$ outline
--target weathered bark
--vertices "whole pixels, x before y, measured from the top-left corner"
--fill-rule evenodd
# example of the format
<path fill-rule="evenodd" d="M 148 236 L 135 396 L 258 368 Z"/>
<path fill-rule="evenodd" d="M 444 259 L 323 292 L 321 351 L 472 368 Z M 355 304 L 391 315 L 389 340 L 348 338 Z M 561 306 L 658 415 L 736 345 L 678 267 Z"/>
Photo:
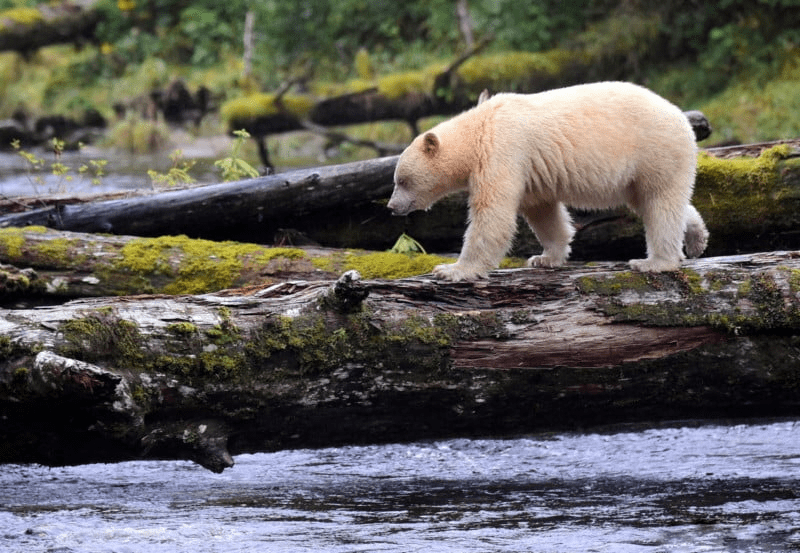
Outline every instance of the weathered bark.
<path fill-rule="evenodd" d="M 56 464 L 140 458 L 190 458 L 215 471 L 226 468 L 236 453 L 291 448 L 459 436 L 497 435 L 621 422 L 691 417 L 779 416 L 799 414 L 800 253 L 790 252 L 691 261 L 679 272 L 646 276 L 612 264 L 574 265 L 562 270 L 503 270 L 475 283 L 440 284 L 423 277 L 394 281 L 359 281 L 347 273 L 337 282 L 289 281 L 258 289 L 198 296 L 147 296 L 73 301 L 63 305 L 0 312 L 0 444 L 0 461 Z"/>
<path fill-rule="evenodd" d="M 0 51 L 11 50 L 24 53 L 28 53 L 42 47 L 55 44 L 87 42 L 93 38 L 95 28 L 101 16 L 94 8 L 97 0 L 73 0 L 57 4 L 39 3 L 36 8 L 21 8 L 0 14 Z"/>

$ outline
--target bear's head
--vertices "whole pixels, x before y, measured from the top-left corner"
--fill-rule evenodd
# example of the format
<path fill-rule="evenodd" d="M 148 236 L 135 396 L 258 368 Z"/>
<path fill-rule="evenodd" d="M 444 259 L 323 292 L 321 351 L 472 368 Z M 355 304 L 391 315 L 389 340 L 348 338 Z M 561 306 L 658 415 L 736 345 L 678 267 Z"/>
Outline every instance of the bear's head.
<path fill-rule="evenodd" d="M 396 215 L 405 215 L 416 210 L 426 210 L 444 196 L 466 186 L 466 178 L 463 174 L 463 164 L 457 161 L 458 153 L 449 151 L 446 144 L 435 129 L 419 136 L 406 148 L 399 158 L 394 175 L 394 189 L 387 206 Z"/>

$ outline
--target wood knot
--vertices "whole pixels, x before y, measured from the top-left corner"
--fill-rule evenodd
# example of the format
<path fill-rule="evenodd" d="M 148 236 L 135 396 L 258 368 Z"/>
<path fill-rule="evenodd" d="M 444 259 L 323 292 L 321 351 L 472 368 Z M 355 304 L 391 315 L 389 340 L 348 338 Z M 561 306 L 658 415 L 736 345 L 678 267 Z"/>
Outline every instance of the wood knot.
<path fill-rule="evenodd" d="M 363 302 L 369 294 L 369 289 L 361 280 L 361 276 L 359 272 L 355 270 L 349 270 L 340 276 L 332 288 L 332 293 L 327 295 L 327 305 L 336 311 L 343 313 L 352 313 L 360 310 Z"/>

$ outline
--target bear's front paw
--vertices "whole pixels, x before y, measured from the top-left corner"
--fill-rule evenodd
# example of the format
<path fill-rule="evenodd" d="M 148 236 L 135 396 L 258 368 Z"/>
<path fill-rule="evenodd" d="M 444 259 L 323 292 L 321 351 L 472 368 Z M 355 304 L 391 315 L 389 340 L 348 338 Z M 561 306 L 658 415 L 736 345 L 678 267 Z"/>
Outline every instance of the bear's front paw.
<path fill-rule="evenodd" d="M 529 267 L 558 267 L 563 265 L 566 259 L 562 257 L 558 257 L 546 254 L 543 254 L 530 257 L 525 264 Z"/>
<path fill-rule="evenodd" d="M 452 264 L 444 264 L 434 267 L 432 273 L 436 279 L 457 282 L 465 280 L 474 280 L 483 276 L 480 271 L 468 268 L 456 262 Z"/>

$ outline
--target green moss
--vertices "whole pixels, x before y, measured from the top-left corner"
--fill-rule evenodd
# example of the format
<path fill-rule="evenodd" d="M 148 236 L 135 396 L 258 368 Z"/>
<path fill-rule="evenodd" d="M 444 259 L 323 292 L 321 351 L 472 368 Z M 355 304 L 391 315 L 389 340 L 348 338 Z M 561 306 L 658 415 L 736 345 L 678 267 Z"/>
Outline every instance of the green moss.
<path fill-rule="evenodd" d="M 609 275 L 583 276 L 576 279 L 577 286 L 581 292 L 589 294 L 596 294 L 604 296 L 610 296 L 617 295 L 625 291 L 640 291 L 653 289 L 647 273 L 643 273 L 631 271 L 625 271 Z"/>
<path fill-rule="evenodd" d="M 278 257 L 297 259 L 307 255 L 302 250 L 287 248 L 266 248 L 257 245 L 232 242 L 218 242 L 189 238 L 185 236 L 165 236 L 157 238 L 143 238 L 130 241 L 120 251 L 122 258 L 113 264 L 113 270 L 144 276 L 163 276 L 166 283 L 162 287 L 146 289 L 141 292 L 159 292 L 169 294 L 196 294 L 231 287 L 242 274 L 245 258 L 252 257 L 254 263 L 265 264 Z"/>
<path fill-rule="evenodd" d="M 32 25 L 43 20 L 43 16 L 39 9 L 29 7 L 18 7 L 0 11 L 0 21 L 7 20 L 24 25 Z M 0 22 L 0 29 L 4 29 L 6 26 Z"/>
<path fill-rule="evenodd" d="M 785 186 L 781 177 L 781 170 L 790 165 L 796 165 L 795 160 L 785 160 L 789 153 L 788 145 L 774 147 L 765 151 L 757 158 L 720 159 L 701 152 L 698 158 L 697 176 L 693 202 L 698 209 L 713 227 L 712 237 L 717 229 L 732 232 L 743 226 L 750 228 L 770 220 L 778 221 L 789 211 L 793 213 L 795 206 L 793 202 L 784 201 L 795 192 Z"/>
<path fill-rule="evenodd" d="M 148 405 L 150 399 L 149 395 L 143 386 L 134 386 L 131 392 L 131 398 L 137 405 L 144 406 Z"/>
<path fill-rule="evenodd" d="M 198 329 L 196 325 L 191 323 L 185 322 L 179 323 L 174 323 L 167 325 L 166 330 L 170 333 L 177 336 L 190 336 L 194 335 L 198 333 Z"/>
<path fill-rule="evenodd" d="M 405 254 L 389 252 L 362 253 L 357 252 L 346 252 L 312 260 L 312 264 L 317 268 L 325 271 L 339 273 L 349 270 L 357 270 L 365 278 L 379 278 L 392 279 L 401 278 L 428 273 L 438 264 L 455 262 L 455 259 L 428 254 Z"/>
<path fill-rule="evenodd" d="M 75 247 L 80 245 L 80 241 L 64 238 L 54 238 L 37 244 L 34 250 L 40 265 L 63 268 L 76 267 L 83 263 L 86 259 L 86 255 L 77 255 Z"/>
<path fill-rule="evenodd" d="M 65 340 L 59 351 L 63 355 L 90 362 L 108 362 L 117 367 L 135 367 L 140 365 L 144 357 L 143 347 L 144 341 L 135 323 L 121 319 L 110 310 L 95 310 L 84 317 L 66 321 L 60 325 L 59 330 Z"/>
<path fill-rule="evenodd" d="M 227 381 L 240 378 L 247 371 L 246 359 L 242 353 L 221 351 L 203 352 L 196 355 L 171 355 L 163 354 L 155 356 L 148 364 L 148 369 L 158 372 L 162 372 L 186 377 L 190 382 L 197 383 L 212 381 Z"/>
<path fill-rule="evenodd" d="M 458 70 L 458 74 L 470 90 L 479 92 L 485 88 L 493 90 L 525 90 L 531 87 L 525 85 L 534 79 L 551 78 L 558 73 L 565 58 L 563 50 L 542 53 L 524 52 L 507 52 L 473 57 L 466 61 Z"/>
<path fill-rule="evenodd" d="M 687 291 L 692 295 L 699 295 L 704 293 L 705 291 L 702 285 L 703 279 L 699 273 L 689 268 L 680 268 L 676 275 Z"/>
<path fill-rule="evenodd" d="M 500 269 L 521 268 L 526 266 L 526 258 L 511 257 L 507 257 L 502 260 L 499 266 Z"/>
<path fill-rule="evenodd" d="M 352 357 L 353 353 L 350 347 L 351 332 L 345 327 L 329 329 L 321 315 L 310 315 L 295 319 L 281 316 L 267 322 L 244 347 L 250 360 L 258 366 L 268 358 L 272 367 L 278 370 L 308 374 L 319 374 L 332 369 Z"/>
<path fill-rule="evenodd" d="M 232 322 L 230 310 L 225 307 L 220 307 L 218 312 L 222 321 L 210 329 L 206 331 L 206 335 L 210 339 L 211 343 L 217 346 L 224 346 L 238 343 L 241 339 L 241 333 L 238 327 Z"/>
<path fill-rule="evenodd" d="M 387 75 L 380 78 L 377 83 L 378 91 L 389 99 L 394 100 L 404 97 L 413 93 L 419 93 L 428 94 L 432 93 L 435 78 L 437 73 L 432 67 L 419 71 L 412 71 Z"/>
<path fill-rule="evenodd" d="M 746 279 L 739 284 L 737 288 L 737 292 L 740 297 L 744 297 L 748 296 L 751 292 L 752 288 L 752 283 L 750 279 Z"/>
<path fill-rule="evenodd" d="M 281 107 L 275 104 L 276 95 L 267 93 L 257 93 L 228 101 L 221 108 L 220 112 L 223 119 L 236 126 L 237 122 L 242 122 L 261 117 L 268 117 L 282 113 Z M 281 104 L 288 113 L 298 118 L 305 118 L 315 105 L 315 101 L 311 96 L 286 94 L 281 97 Z"/>
<path fill-rule="evenodd" d="M 378 326 L 371 320 L 369 311 L 365 310 L 357 313 L 332 317 L 320 312 L 311 312 L 295 318 L 285 316 L 272 318 L 253 334 L 244 349 L 254 371 L 267 366 L 274 372 L 272 376 L 279 379 L 283 375 L 321 375 L 351 364 L 383 370 L 397 368 L 424 373 L 439 369 L 446 360 L 450 347 L 460 329 L 457 316 L 443 315 L 432 320 L 422 317 L 414 317 L 394 323 L 384 321 Z M 415 356 L 413 351 L 425 351 L 424 355 Z"/>
<path fill-rule="evenodd" d="M 25 240 L 24 235 L 25 229 L 19 228 L 5 228 L 0 230 L 0 253 L 4 260 L 12 263 L 21 260 L 23 254 L 22 250 Z"/>

